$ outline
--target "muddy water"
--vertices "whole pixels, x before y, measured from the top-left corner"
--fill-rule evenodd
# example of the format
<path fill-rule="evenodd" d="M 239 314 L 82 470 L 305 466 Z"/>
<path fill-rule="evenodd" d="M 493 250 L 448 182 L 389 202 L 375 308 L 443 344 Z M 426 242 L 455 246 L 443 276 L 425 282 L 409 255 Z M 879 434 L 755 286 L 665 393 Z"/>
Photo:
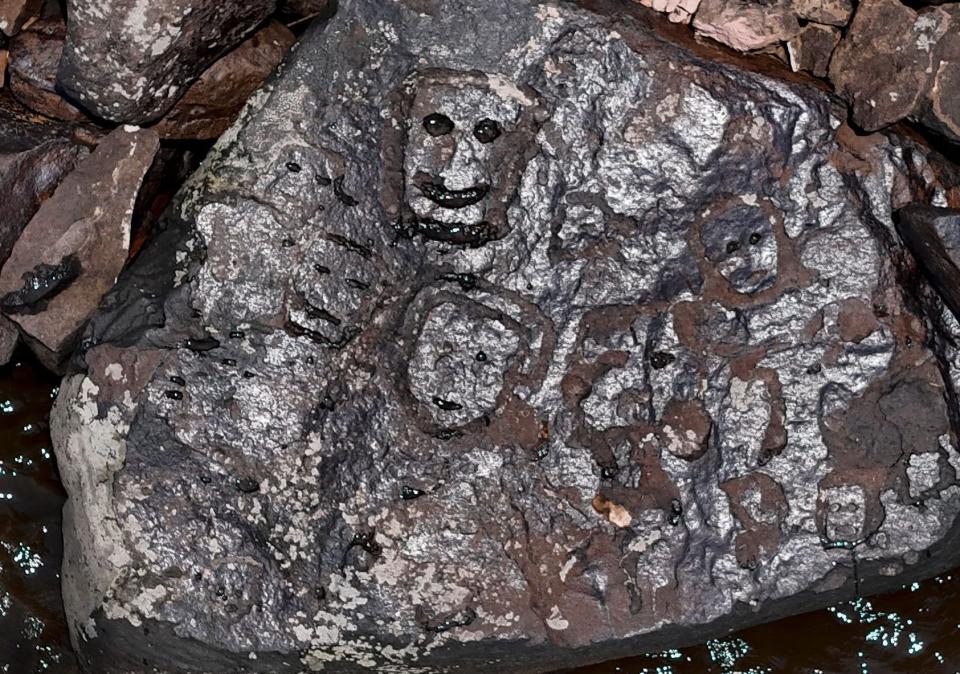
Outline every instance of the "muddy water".
<path fill-rule="evenodd" d="M 780 673 L 827 674 L 960 674 L 960 572 L 908 587 L 901 592 L 860 601 L 750 629 L 700 646 L 643 656 L 580 670 L 578 674 L 703 674 L 712 672 L 745 674 Z M 0 674 L 78 674 L 70 652 L 59 593 L 60 511 L 64 498 L 50 446 L 47 417 L 58 382 L 21 350 L 12 364 L 0 369 Z"/>

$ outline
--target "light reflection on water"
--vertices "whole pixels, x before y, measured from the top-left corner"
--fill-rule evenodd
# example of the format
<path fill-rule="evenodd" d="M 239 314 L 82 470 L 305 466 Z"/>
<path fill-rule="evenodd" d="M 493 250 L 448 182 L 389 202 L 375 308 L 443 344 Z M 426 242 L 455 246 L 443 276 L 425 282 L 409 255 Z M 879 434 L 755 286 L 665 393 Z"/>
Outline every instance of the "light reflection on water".
<path fill-rule="evenodd" d="M 662 652 L 578 670 L 578 674 L 892 674 L 960 674 L 960 574 L 949 574 L 921 583 L 914 583 L 898 593 L 845 603 L 830 609 L 759 626 L 699 646 Z M 24 352 L 18 352 L 15 364 L 0 369 L 0 674 L 77 674 L 77 669 L 69 650 L 59 592 L 60 538 L 60 511 L 64 498 L 50 449 L 47 418 L 57 382 Z"/>

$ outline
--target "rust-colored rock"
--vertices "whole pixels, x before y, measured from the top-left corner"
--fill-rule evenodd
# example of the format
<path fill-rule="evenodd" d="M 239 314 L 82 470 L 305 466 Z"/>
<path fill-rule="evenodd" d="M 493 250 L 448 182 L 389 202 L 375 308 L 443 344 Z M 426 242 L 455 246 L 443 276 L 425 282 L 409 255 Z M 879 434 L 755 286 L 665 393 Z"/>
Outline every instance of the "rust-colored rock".
<path fill-rule="evenodd" d="M 121 127 L 103 139 L 93 153 L 65 178 L 52 197 L 44 203 L 25 229 L 0 273 L 0 309 L 19 324 L 29 343 L 45 365 L 56 370 L 70 348 L 77 333 L 97 307 L 102 297 L 113 285 L 126 260 L 129 243 L 130 218 L 141 182 L 158 148 L 159 140 L 153 131 Z"/>
<path fill-rule="evenodd" d="M 217 137 L 230 126 L 251 94 L 260 87 L 279 64 L 295 40 L 293 33 L 281 23 L 273 21 L 207 69 L 174 107 L 154 128 L 164 139 L 211 139 Z"/>
<path fill-rule="evenodd" d="M 0 31 L 9 36 L 15 35 L 26 22 L 37 15 L 42 4 L 42 0 L 0 0 Z"/>
<path fill-rule="evenodd" d="M 186 90 L 214 61 L 249 35 L 275 10 L 275 0 L 250 0 L 227 2 L 214 0 L 67 0 L 68 32 L 58 73 L 58 84 L 66 94 L 97 116 L 117 123 L 144 124 L 156 121 L 169 111 Z"/>
<path fill-rule="evenodd" d="M 699 34 L 741 51 L 752 51 L 792 38 L 800 32 L 801 26 L 792 5 L 786 0 L 775 0 L 769 3 L 760 4 L 743 0 L 702 0 L 693 21 L 693 26 Z"/>
<path fill-rule="evenodd" d="M 0 96 L 0 193 L 2 200 L 0 223 L 0 265 L 6 260 L 21 232 L 42 203 L 53 191 L 64 176 L 72 170 L 79 156 L 86 152 L 83 146 L 72 139 L 70 126 L 38 118 L 11 99 L 5 90 Z"/>
<path fill-rule="evenodd" d="M 845 26 L 849 21 L 853 11 L 853 5 L 851 0 L 794 0 L 792 6 L 797 15 L 801 19 L 821 24 L 837 26 Z"/>
<path fill-rule="evenodd" d="M 841 38 L 841 31 L 835 27 L 816 24 L 808 24 L 801 33 L 789 41 L 787 45 L 791 68 L 795 71 L 806 71 L 818 77 L 827 77 L 830 59 Z"/>
<path fill-rule="evenodd" d="M 860 5 L 847 33 L 835 51 L 829 69 L 830 77 L 838 93 L 850 103 L 853 120 L 866 130 L 876 130 L 907 117 L 923 121 L 926 112 L 943 123 L 939 130 L 959 140 L 960 134 L 950 128 L 958 113 L 950 108 L 950 102 L 957 96 L 956 92 L 943 89 L 957 80 L 954 71 L 957 66 L 954 44 L 958 38 L 951 33 L 956 31 L 956 23 L 950 13 L 938 7 L 918 12 L 894 0 L 864 0 Z"/>
<path fill-rule="evenodd" d="M 32 24 L 12 40 L 9 52 L 9 85 L 14 97 L 25 106 L 48 117 L 66 121 L 84 121 L 86 116 L 63 98 L 55 89 L 57 71 L 67 28 L 61 19 L 42 19 Z"/>

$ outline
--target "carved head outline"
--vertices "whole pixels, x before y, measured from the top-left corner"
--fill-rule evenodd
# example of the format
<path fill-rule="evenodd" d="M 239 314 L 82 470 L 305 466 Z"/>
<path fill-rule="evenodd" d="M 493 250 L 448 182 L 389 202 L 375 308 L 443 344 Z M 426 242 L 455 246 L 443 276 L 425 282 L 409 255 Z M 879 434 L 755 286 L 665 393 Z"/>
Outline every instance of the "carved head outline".
<path fill-rule="evenodd" d="M 430 68 L 416 73 L 406 81 L 395 103 L 393 128 L 387 128 L 395 152 L 387 157 L 387 172 L 393 183 L 385 192 L 385 207 L 400 219 L 404 233 L 422 235 L 428 239 L 462 245 L 479 246 L 508 234 L 507 209 L 517 193 L 522 172 L 536 149 L 535 135 L 546 116 L 535 91 L 528 87 L 517 85 L 498 75 Z"/>

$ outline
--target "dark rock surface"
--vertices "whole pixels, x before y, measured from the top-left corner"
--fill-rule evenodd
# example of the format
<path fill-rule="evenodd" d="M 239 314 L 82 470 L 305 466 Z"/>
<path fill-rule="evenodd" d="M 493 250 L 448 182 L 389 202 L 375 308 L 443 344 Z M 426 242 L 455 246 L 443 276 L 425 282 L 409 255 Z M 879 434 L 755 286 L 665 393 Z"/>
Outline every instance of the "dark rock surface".
<path fill-rule="evenodd" d="M 792 68 L 796 71 L 806 71 L 818 77 L 826 77 L 831 57 L 841 38 L 841 32 L 838 28 L 816 24 L 809 24 L 797 36 L 787 42 L 787 46 Z"/>
<path fill-rule="evenodd" d="M 960 210 L 955 209 L 914 204 L 897 211 L 897 229 L 909 249 L 955 316 L 960 320 Z"/>
<path fill-rule="evenodd" d="M 97 308 L 101 298 L 111 289 L 126 260 L 130 239 L 130 221 L 140 184 L 156 153 L 159 142 L 155 132 L 122 127 L 102 139 L 96 149 L 67 176 L 29 222 L 0 272 L 0 310 L 18 324 L 42 362 L 51 369 L 58 370 L 63 360 L 71 351 L 78 333 Z"/>
<path fill-rule="evenodd" d="M 9 362 L 19 341 L 19 332 L 16 325 L 4 317 L 0 317 L 0 365 L 4 365 Z"/>
<path fill-rule="evenodd" d="M 9 52 L 9 86 L 14 97 L 25 106 L 48 117 L 66 121 L 86 121 L 86 116 L 62 97 L 55 89 L 57 72 L 67 29 L 62 19 L 44 19 L 35 22 L 11 41 Z"/>
<path fill-rule="evenodd" d="M 302 16 L 308 16 L 316 14 L 323 14 L 329 11 L 333 2 L 332 0 L 282 0 L 279 4 L 281 10 Z"/>
<path fill-rule="evenodd" d="M 94 114 L 110 121 L 141 124 L 156 120 L 169 110 L 201 73 L 222 53 L 239 42 L 273 12 L 276 0 L 246 0 L 242 2 L 212 0 L 67 0 L 68 33 L 57 80 L 65 92 Z"/>
<path fill-rule="evenodd" d="M 293 33 L 278 21 L 272 21 L 207 69 L 176 104 L 153 129 L 164 139 L 216 139 L 233 123 L 246 101 L 274 71 L 295 41 Z"/>
<path fill-rule="evenodd" d="M 7 259 L 23 229 L 38 209 L 44 199 L 50 196 L 63 177 L 73 169 L 78 158 L 87 153 L 86 147 L 74 140 L 73 127 L 39 118 L 25 109 L 3 92 L 0 96 L 0 195 L 3 195 L 2 214 L 0 221 L 0 266 Z"/>
<path fill-rule="evenodd" d="M 840 95 L 850 102 L 854 121 L 866 130 L 875 130 L 905 118 L 920 122 L 955 141 L 960 141 L 960 8 L 955 4 L 915 10 L 896 0 L 863 0 L 846 34 L 835 52 L 830 67 L 830 77 Z"/>
<path fill-rule="evenodd" d="M 946 198 L 922 149 L 905 140 L 854 136 L 819 91 L 710 61 L 663 39 L 621 5 L 470 1 L 397 2 L 343 0 L 332 23 L 309 34 L 272 90 L 259 94 L 169 210 L 161 232 L 124 274 L 86 330 L 78 371 L 64 380 L 50 423 L 66 491 L 64 597 L 75 644 L 88 672 L 169 672 L 548 671 L 640 650 L 663 649 L 936 573 L 958 560 L 957 323 L 924 284 L 913 280 L 890 214 L 922 192 Z"/>

